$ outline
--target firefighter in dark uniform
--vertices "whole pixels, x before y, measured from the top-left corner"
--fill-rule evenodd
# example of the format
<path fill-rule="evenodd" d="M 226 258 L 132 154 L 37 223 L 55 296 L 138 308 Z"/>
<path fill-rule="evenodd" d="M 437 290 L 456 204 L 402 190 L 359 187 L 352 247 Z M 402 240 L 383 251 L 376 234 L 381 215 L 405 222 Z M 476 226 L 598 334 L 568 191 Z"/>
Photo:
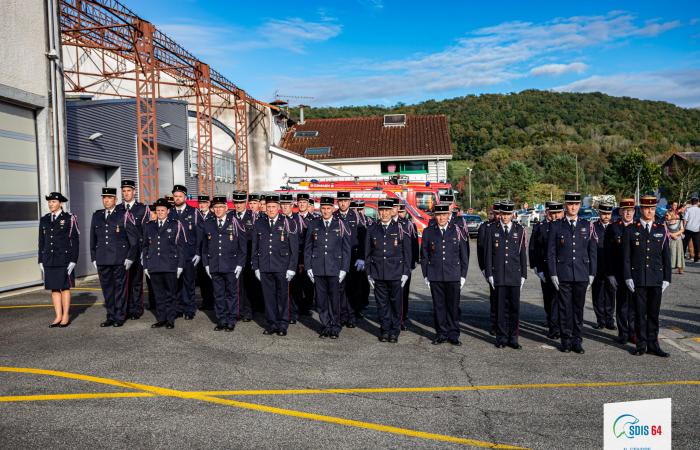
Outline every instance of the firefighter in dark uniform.
<path fill-rule="evenodd" d="M 90 229 L 91 233 L 90 241 L 91 261 L 97 270 L 104 297 L 104 302 L 107 313 L 107 319 L 99 325 L 105 327 L 111 326 L 118 327 L 122 326 L 127 316 L 126 302 L 127 274 L 133 263 L 138 257 L 139 233 L 127 210 L 116 210 L 116 188 L 104 187 L 102 191 L 102 198 L 104 209 L 97 210 L 92 216 Z"/>
<path fill-rule="evenodd" d="M 410 265 L 411 271 L 415 268 L 420 258 L 420 253 L 418 232 L 411 215 L 407 211 L 405 202 L 399 202 L 398 207 L 398 214 L 397 219 L 402 226 L 403 226 L 411 241 L 411 261 Z M 405 332 L 409 318 L 408 314 L 409 304 L 409 296 L 410 290 L 411 276 L 409 273 L 409 277 L 402 289 L 402 315 L 401 330 Z"/>
<path fill-rule="evenodd" d="M 365 244 L 365 258 L 368 281 L 374 290 L 380 325 L 381 323 L 379 341 L 396 343 L 400 332 L 402 293 L 401 289 L 407 280 L 410 273 L 411 244 L 410 239 L 404 232 L 402 227 L 390 217 L 393 204 L 392 200 L 378 200 L 378 207 L 380 220 L 376 222 L 368 229 Z"/>
<path fill-rule="evenodd" d="M 563 203 L 556 201 L 547 201 L 545 210 L 546 216 L 545 221 L 534 225 L 529 243 L 529 254 L 530 266 L 539 278 L 543 297 L 543 301 L 545 312 L 545 325 L 547 329 L 547 337 L 550 339 L 559 339 L 559 321 L 558 308 L 556 298 L 557 291 L 551 281 L 547 261 L 547 246 L 548 236 L 553 223 L 559 220 L 563 217 Z"/>
<path fill-rule="evenodd" d="M 213 220 L 206 221 L 203 226 L 202 264 L 213 285 L 215 301 L 215 309 L 217 324 L 214 330 L 219 331 L 224 330 L 229 332 L 234 330 L 239 310 L 239 297 L 238 282 L 246 262 L 247 252 L 247 234 L 244 225 L 237 219 L 235 215 L 227 214 L 227 201 L 226 196 L 215 196 L 212 201 L 215 216 Z"/>
<path fill-rule="evenodd" d="M 155 296 L 150 277 L 146 276 L 146 282 L 148 295 L 147 296 L 148 302 L 145 308 L 152 311 L 156 311 L 156 307 Z M 156 211 L 156 202 L 149 205 L 150 215 L 149 219 L 146 223 L 156 220 L 157 216 Z M 164 198 L 162 199 L 170 205 L 167 199 Z M 145 232 L 145 224 L 144 226 L 144 234 Z"/>
<path fill-rule="evenodd" d="M 296 233 L 300 241 L 301 232 L 298 221 L 295 220 L 293 208 L 294 206 L 294 198 L 292 193 L 280 193 L 280 203 L 281 215 L 286 218 L 290 226 L 291 231 Z M 304 300 L 295 296 L 294 293 L 296 286 L 300 280 L 300 276 L 297 265 L 295 275 L 289 283 L 290 311 L 290 324 L 296 324 L 298 319 L 300 305 L 296 300 Z"/>
<path fill-rule="evenodd" d="M 353 307 L 356 320 L 363 318 L 363 311 L 369 304 L 370 287 L 364 265 L 359 270 L 357 262 L 350 270 L 350 275 L 357 290 L 356 304 Z M 366 240 L 366 234 L 369 227 L 373 223 L 373 219 L 365 214 L 365 200 L 354 200 L 354 209 L 357 214 L 360 227 L 358 227 L 358 242 L 364 243 Z"/>
<path fill-rule="evenodd" d="M 623 265 L 625 284 L 633 294 L 635 309 L 636 348 L 632 353 L 639 356 L 648 353 L 661 357 L 669 357 L 668 353 L 662 350 L 658 342 L 659 317 L 662 295 L 671 282 L 671 267 L 668 230 L 665 225 L 654 221 L 657 201 L 654 195 L 640 197 L 641 217 L 625 229 L 623 240 Z"/>
<path fill-rule="evenodd" d="M 150 328 L 162 328 L 173 329 L 176 316 L 176 306 L 177 280 L 183 272 L 183 268 L 186 262 L 186 252 L 185 229 L 179 221 L 169 216 L 170 204 L 166 199 L 162 198 L 154 202 L 155 219 L 148 222 L 144 228 L 142 258 L 144 266 L 144 271 L 148 279 L 154 296 L 156 321 Z"/>
<path fill-rule="evenodd" d="M 592 283 L 596 272 L 597 254 L 597 239 L 593 225 L 588 220 L 577 217 L 581 204 L 581 193 L 570 193 L 565 194 L 565 218 L 553 223 L 548 236 L 547 259 L 551 280 L 557 292 L 557 298 L 560 328 L 561 350 L 566 353 L 573 351 L 580 354 L 584 353 L 581 336 L 586 292 Z"/>
<path fill-rule="evenodd" d="M 357 211 L 350 208 L 351 198 L 350 192 L 346 191 L 338 191 L 337 195 L 338 209 L 334 212 L 335 216 L 342 220 L 345 226 L 350 233 L 351 247 L 350 274 L 340 283 L 341 295 L 341 323 L 348 328 L 355 328 L 355 323 L 358 312 L 362 311 L 361 300 L 361 293 L 359 279 L 365 274 L 361 273 L 365 270 L 364 247 L 364 241 L 361 242 L 358 237 L 361 234 L 365 235 L 367 231 L 359 229 L 364 227 Z"/>
<path fill-rule="evenodd" d="M 636 338 L 634 325 L 635 321 L 635 312 L 633 298 L 633 294 L 627 287 L 624 280 L 623 263 L 623 240 L 625 229 L 634 222 L 635 206 L 635 200 L 631 198 L 624 198 L 620 200 L 619 207 L 620 218 L 606 229 L 604 251 L 607 262 L 605 266 L 609 282 L 615 291 L 615 312 L 618 331 L 618 342 L 623 345 L 629 342 L 636 343 Z"/>
<path fill-rule="evenodd" d="M 520 293 L 527 276 L 527 242 L 526 233 L 522 225 L 512 222 L 512 215 L 515 205 L 509 201 L 500 202 L 500 221 L 489 227 L 486 234 L 485 255 L 485 275 L 489 283 L 496 293 L 497 302 L 496 311 L 497 320 L 496 335 L 496 348 L 504 348 L 506 345 L 514 349 L 521 349 L 518 339 Z"/>
<path fill-rule="evenodd" d="M 201 260 L 200 245 L 202 222 L 198 210 L 186 204 L 187 188 L 182 185 L 175 185 L 172 191 L 174 204 L 169 213 L 169 217 L 180 221 L 184 227 L 186 240 L 185 253 L 186 259 L 182 274 L 178 280 L 177 303 L 177 313 L 178 317 L 184 316 L 185 321 L 194 319 L 197 309 L 195 294 L 196 267 Z"/>
<path fill-rule="evenodd" d="M 134 180 L 124 179 L 121 183 L 122 202 L 116 206 L 116 210 L 124 210 L 130 214 L 133 222 L 137 229 L 139 237 L 138 250 L 137 255 L 141 254 L 143 227 L 150 217 L 150 211 L 146 205 L 135 200 L 136 184 Z M 127 319 L 136 320 L 142 316 L 144 310 L 143 297 L 143 268 L 139 257 L 132 265 L 127 274 L 127 286 L 126 297 Z"/>
<path fill-rule="evenodd" d="M 64 328 L 70 325 L 70 317 L 69 313 L 71 297 L 70 289 L 75 285 L 75 269 L 79 254 L 79 231 L 76 216 L 63 210 L 61 205 L 69 200 L 59 192 L 51 192 L 46 198 L 48 205 L 49 212 L 40 219 L 39 224 L 38 251 L 38 264 L 44 279 L 44 288 L 51 291 L 51 297 L 55 312 L 55 320 L 48 326 L 52 328 Z"/>
<path fill-rule="evenodd" d="M 203 263 L 197 266 L 196 284 L 199 286 L 202 300 L 199 310 L 205 311 L 214 309 L 214 298 L 212 281 L 205 271 Z M 206 222 L 214 219 L 214 214 L 210 209 L 212 205 L 208 195 L 198 195 L 198 211 L 200 215 L 200 220 L 202 224 L 206 224 Z M 199 254 L 202 255 L 202 248 L 204 240 L 200 239 L 199 246 L 200 244 Z"/>
<path fill-rule="evenodd" d="M 251 322 L 253 315 L 253 300 L 259 292 L 261 288 L 251 269 L 250 265 L 252 250 L 252 235 L 254 224 L 258 214 L 247 208 L 246 200 L 250 198 L 254 198 L 257 204 L 259 197 L 257 194 L 251 194 L 249 198 L 245 191 L 233 192 L 232 198 L 234 209 L 228 213 L 228 217 L 234 217 L 244 229 L 244 233 L 246 240 L 246 260 L 243 266 L 243 273 L 237 278 L 238 294 L 238 304 L 237 319 L 246 322 Z"/>
<path fill-rule="evenodd" d="M 480 225 L 477 231 L 477 260 L 481 273 L 485 280 L 487 280 L 485 274 L 485 251 L 486 237 L 489 227 L 498 222 L 500 211 L 500 203 L 497 202 L 492 205 L 491 211 L 489 213 L 488 220 Z M 489 334 L 495 336 L 496 332 L 496 305 L 497 301 L 495 291 L 489 283 L 487 282 L 489 289 L 489 315 L 490 321 Z"/>
<path fill-rule="evenodd" d="M 432 343 L 436 345 L 449 341 L 453 345 L 462 345 L 459 339 L 460 331 L 459 325 L 460 315 L 460 291 L 466 280 L 469 260 L 467 247 L 468 241 L 459 229 L 449 222 L 449 205 L 436 205 L 434 209 L 435 224 L 424 229 L 422 237 L 420 262 L 422 272 L 425 282 L 430 288 L 433 303 L 433 313 L 436 335 Z"/>
<path fill-rule="evenodd" d="M 310 316 L 314 301 L 314 284 L 310 279 L 304 265 L 304 258 L 306 235 L 309 226 L 313 220 L 319 216 L 309 211 L 309 199 L 310 197 L 308 193 L 298 193 L 296 198 L 298 211 L 292 214 L 292 218 L 296 225 L 298 231 L 300 248 L 299 251 L 299 261 L 297 269 L 297 273 L 290 284 L 290 294 L 294 302 L 298 308 L 297 314 L 303 316 Z"/>
<path fill-rule="evenodd" d="M 605 257 L 605 236 L 610 223 L 613 206 L 611 203 L 601 203 L 598 208 L 598 211 L 600 219 L 594 223 L 595 231 L 598 238 L 597 253 L 597 271 L 592 286 L 592 302 L 596 318 L 596 323 L 593 328 L 598 329 L 602 329 L 606 328 L 612 330 L 616 329 L 614 313 L 615 309 L 615 289 L 608 278 L 608 262 Z"/>
<path fill-rule="evenodd" d="M 289 283 L 293 277 L 298 263 L 298 253 L 299 247 L 297 234 L 291 230 L 294 225 L 285 217 L 279 213 L 279 195 L 274 194 L 265 196 L 266 214 L 259 217 L 255 223 L 252 248 L 253 254 L 251 264 L 257 279 L 261 281 L 267 323 L 263 334 L 270 335 L 286 336 L 290 319 L 289 294 Z"/>
<path fill-rule="evenodd" d="M 309 278 L 315 285 L 320 320 L 322 327 L 319 337 L 337 339 L 342 327 L 340 316 L 340 285 L 349 272 L 351 255 L 350 233 L 340 218 L 334 215 L 334 199 L 330 197 L 320 197 L 321 217 L 317 218 L 310 223 L 306 232 L 304 251 L 304 267 Z"/>

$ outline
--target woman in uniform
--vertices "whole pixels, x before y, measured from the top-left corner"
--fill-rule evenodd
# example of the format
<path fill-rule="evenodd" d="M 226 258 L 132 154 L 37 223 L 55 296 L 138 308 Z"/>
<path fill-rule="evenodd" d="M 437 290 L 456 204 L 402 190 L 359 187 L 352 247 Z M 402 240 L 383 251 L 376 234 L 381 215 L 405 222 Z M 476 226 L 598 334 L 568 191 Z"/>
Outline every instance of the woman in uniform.
<path fill-rule="evenodd" d="M 51 290 L 51 296 L 56 315 L 54 320 L 48 327 L 53 328 L 59 327 L 64 328 L 70 325 L 70 318 L 69 314 L 71 295 L 70 290 L 74 285 L 75 278 L 74 269 L 77 262 L 79 251 L 79 233 L 76 216 L 63 210 L 61 204 L 69 200 L 58 192 L 53 192 L 45 197 L 48 203 L 49 213 L 40 219 L 39 228 L 38 263 L 43 275 L 45 289 Z"/>

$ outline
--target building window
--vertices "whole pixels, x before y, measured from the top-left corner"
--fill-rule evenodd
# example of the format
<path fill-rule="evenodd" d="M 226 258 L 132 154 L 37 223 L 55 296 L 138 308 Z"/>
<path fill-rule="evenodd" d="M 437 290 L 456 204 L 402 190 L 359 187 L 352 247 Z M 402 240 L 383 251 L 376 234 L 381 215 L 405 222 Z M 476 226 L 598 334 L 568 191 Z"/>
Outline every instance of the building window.
<path fill-rule="evenodd" d="M 428 173 L 428 161 L 383 161 L 381 164 L 381 171 L 383 175 L 398 174 L 423 174 Z"/>

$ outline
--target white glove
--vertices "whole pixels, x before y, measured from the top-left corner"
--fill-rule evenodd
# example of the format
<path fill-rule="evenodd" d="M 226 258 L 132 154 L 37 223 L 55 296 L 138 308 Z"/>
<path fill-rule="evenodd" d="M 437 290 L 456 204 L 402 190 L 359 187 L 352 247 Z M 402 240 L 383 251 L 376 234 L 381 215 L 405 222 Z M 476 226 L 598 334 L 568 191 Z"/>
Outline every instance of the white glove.
<path fill-rule="evenodd" d="M 312 283 L 316 283 L 315 282 L 312 269 L 308 269 L 307 272 L 307 274 Z"/>
<path fill-rule="evenodd" d="M 615 276 L 608 276 L 608 280 L 613 288 L 616 289 L 617 289 L 618 286 L 617 281 Z"/>
<path fill-rule="evenodd" d="M 488 279 L 488 283 L 491 285 L 492 289 L 495 289 L 494 280 L 493 276 L 489 276 Z"/>
<path fill-rule="evenodd" d="M 363 260 L 358 259 L 355 263 L 355 266 L 356 270 L 361 271 L 363 271 L 365 268 L 365 261 Z"/>
<path fill-rule="evenodd" d="M 40 269 L 43 275 L 44 271 L 43 263 L 40 263 L 38 264 Z"/>
<path fill-rule="evenodd" d="M 424 277 L 424 281 L 426 285 L 427 286 L 429 287 L 430 286 L 430 282 L 428 278 L 426 277 Z"/>
<path fill-rule="evenodd" d="M 198 266 L 197 265 L 200 261 L 201 257 L 199 255 L 195 255 L 192 259 L 192 262 L 194 266 Z"/>
<path fill-rule="evenodd" d="M 235 266 L 237 267 L 233 270 L 237 280 L 239 278 L 241 273 L 242 273 L 242 266 Z"/>
<path fill-rule="evenodd" d="M 401 287 L 403 288 L 405 284 L 408 279 L 408 276 L 406 275 L 402 275 L 401 278 Z"/>
<path fill-rule="evenodd" d="M 538 277 L 541 281 L 546 283 L 546 278 L 544 274 L 544 272 L 536 272 L 536 273 Z"/>
<path fill-rule="evenodd" d="M 589 275 L 589 286 L 591 286 L 593 282 L 595 277 L 591 275 Z"/>
<path fill-rule="evenodd" d="M 255 275 L 256 277 L 260 282 L 261 278 L 260 270 L 258 269 L 255 270 Z"/>
<path fill-rule="evenodd" d="M 96 261 L 92 261 L 92 263 L 95 269 L 97 269 L 97 265 Z"/>
<path fill-rule="evenodd" d="M 179 278 L 183 271 L 183 268 L 178 267 L 177 270 L 176 274 L 176 278 Z"/>
<path fill-rule="evenodd" d="M 633 279 L 626 279 L 625 282 L 626 285 L 629 290 L 634 293 L 635 292 L 635 288 Z"/>
<path fill-rule="evenodd" d="M 125 270 L 129 270 L 133 263 L 133 261 L 128 259 L 125 259 L 124 264 Z"/>
<path fill-rule="evenodd" d="M 75 262 L 71 262 L 68 264 L 67 271 L 68 275 L 70 275 L 76 266 L 76 264 Z M 42 273 L 43 271 L 43 265 L 41 265 Z"/>
<path fill-rule="evenodd" d="M 462 277 L 460 277 L 460 289 L 462 289 L 466 281 L 466 278 Z"/>
<path fill-rule="evenodd" d="M 521 291 L 524 284 L 526 279 L 523 277 L 521 277 L 521 285 L 520 287 Z"/>
<path fill-rule="evenodd" d="M 339 282 L 342 283 L 346 276 L 346 272 L 341 270 L 340 272 L 339 270 Z"/>
<path fill-rule="evenodd" d="M 295 271 L 289 270 L 287 271 L 286 272 L 286 278 L 288 282 L 291 281 L 295 274 Z"/>
<path fill-rule="evenodd" d="M 375 288 L 374 281 L 372 278 L 368 276 L 368 281 L 372 289 L 374 289 Z"/>
<path fill-rule="evenodd" d="M 144 269 L 144 273 L 148 279 L 149 277 L 150 279 L 150 273 L 149 275 L 148 269 Z"/>
<path fill-rule="evenodd" d="M 667 289 L 670 284 L 668 281 L 663 281 L 662 284 L 662 293 Z"/>
<path fill-rule="evenodd" d="M 551 281 L 557 291 L 559 291 L 559 283 L 558 276 L 554 275 L 556 276 L 551 276 Z"/>
<path fill-rule="evenodd" d="M 210 272 L 210 268 L 209 266 L 205 266 L 205 270 L 207 275 L 208 275 L 211 280 L 212 277 Z"/>

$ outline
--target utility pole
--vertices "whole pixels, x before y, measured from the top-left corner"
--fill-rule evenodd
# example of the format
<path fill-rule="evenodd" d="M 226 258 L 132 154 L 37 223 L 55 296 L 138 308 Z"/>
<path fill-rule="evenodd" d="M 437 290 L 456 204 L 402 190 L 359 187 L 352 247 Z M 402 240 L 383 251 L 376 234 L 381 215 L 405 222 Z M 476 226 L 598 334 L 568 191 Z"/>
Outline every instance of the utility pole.
<path fill-rule="evenodd" d="M 576 179 L 576 192 L 579 192 L 579 178 L 578 159 L 578 155 L 576 152 L 575 157 L 575 161 Z"/>
<path fill-rule="evenodd" d="M 635 200 L 636 204 L 639 204 L 640 192 L 640 175 L 642 170 L 642 166 L 640 165 L 637 171 L 637 178 L 636 185 Z"/>
<path fill-rule="evenodd" d="M 473 169 L 471 168 L 467 168 L 468 172 L 469 194 L 469 207 L 471 210 L 472 206 L 472 186 L 471 177 Z"/>

